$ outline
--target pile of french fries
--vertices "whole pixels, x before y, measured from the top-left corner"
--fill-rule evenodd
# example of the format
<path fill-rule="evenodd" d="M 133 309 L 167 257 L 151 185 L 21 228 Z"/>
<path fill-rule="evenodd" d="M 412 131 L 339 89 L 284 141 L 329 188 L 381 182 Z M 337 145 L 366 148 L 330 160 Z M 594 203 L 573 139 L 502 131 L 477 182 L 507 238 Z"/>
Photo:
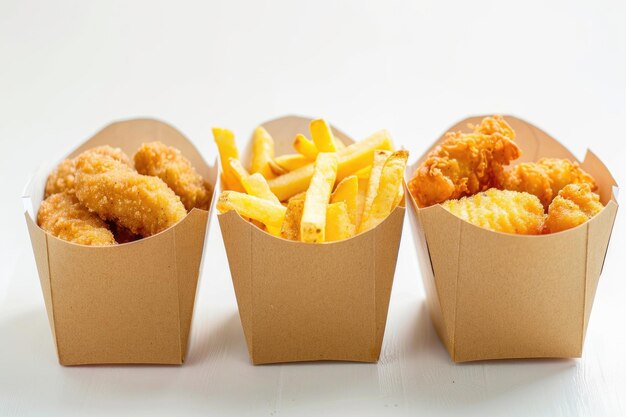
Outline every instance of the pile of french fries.
<path fill-rule="evenodd" d="M 409 153 L 404 150 L 394 151 L 388 132 L 382 130 L 359 142 L 347 145 L 334 136 L 327 122 L 321 118 L 310 122 L 311 140 L 299 133 L 294 139 L 293 146 L 297 153 L 278 156 L 274 156 L 274 140 L 263 127 L 256 127 L 253 137 L 252 155 L 249 170 L 244 167 L 240 159 L 233 132 L 222 128 L 213 128 L 213 134 L 219 151 L 222 168 L 222 179 L 225 191 L 220 196 L 216 207 L 220 213 L 234 210 L 270 234 L 287 239 L 309 243 L 330 242 L 348 238 L 371 229 L 383 221 L 404 198 L 403 177 Z"/>

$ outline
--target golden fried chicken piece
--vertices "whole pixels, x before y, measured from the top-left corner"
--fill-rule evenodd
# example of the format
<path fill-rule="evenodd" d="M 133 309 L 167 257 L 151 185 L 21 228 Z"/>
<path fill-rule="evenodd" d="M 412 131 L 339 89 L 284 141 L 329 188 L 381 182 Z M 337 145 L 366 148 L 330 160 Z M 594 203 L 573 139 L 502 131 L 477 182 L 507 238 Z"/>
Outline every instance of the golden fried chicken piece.
<path fill-rule="evenodd" d="M 190 211 L 193 207 L 207 210 L 210 202 L 210 187 L 198 173 L 191 164 L 181 153 L 178 149 L 166 145 L 160 142 L 152 142 L 143 144 L 134 156 L 135 167 L 140 174 L 156 176 L 162 179 L 181 199 L 186 209 Z"/>
<path fill-rule="evenodd" d="M 590 185 L 586 183 L 580 184 L 571 184 L 564 187 L 553 200 L 550 205 L 548 211 L 548 215 L 545 224 L 544 233 L 553 233 L 572 228 L 584 223 L 600 212 L 604 207 L 597 194 L 592 192 Z"/>
<path fill-rule="evenodd" d="M 545 217 L 544 209 L 536 196 L 527 193 L 494 189 L 490 189 L 469 197 L 464 197 L 458 200 L 448 200 L 441 205 L 458 217 L 475 225 L 496 231 L 518 234 L 533 235 L 541 233 Z"/>
<path fill-rule="evenodd" d="M 67 241 L 79 244 L 99 246 L 117 244 L 111 231 L 107 228 L 107 224 L 99 217 L 95 214 L 91 212 L 79 202 L 73 194 L 65 192 L 51 195 L 42 202 L 39 209 L 37 217 L 37 224 L 43 229 L 49 232 L 53 235 Z"/>
<path fill-rule="evenodd" d="M 564 187 L 569 184 L 589 184 L 592 191 L 596 191 L 597 187 L 592 176 L 585 172 L 578 164 L 567 159 L 547 158 L 542 158 L 538 162 L 520 163 L 507 172 L 504 184 L 505 189 L 517 191 L 524 191 L 536 195 L 540 200 L 546 209 L 552 200 L 559 192 Z"/>
<path fill-rule="evenodd" d="M 492 187 L 501 188 L 504 178 L 503 165 L 508 165 L 511 160 L 517 159 L 520 155 L 520 150 L 514 142 L 515 135 L 512 129 L 501 116 L 485 117 L 478 126 L 473 126 L 474 133 L 449 132 L 443 142 L 427 155 L 427 159 L 418 167 L 408 185 L 419 206 L 424 207 L 484 191 Z"/>
<path fill-rule="evenodd" d="M 184 218 L 187 213 L 180 199 L 160 178 L 142 175 L 129 166 L 110 156 L 100 154 L 96 152 L 86 151 L 76 159 L 76 196 L 87 208 L 96 213 L 105 220 L 114 221 L 134 233 L 143 236 L 150 236 L 168 228 Z"/>
<path fill-rule="evenodd" d="M 65 192 L 74 193 L 75 179 L 75 162 L 76 158 L 63 160 L 55 170 L 51 172 L 46 182 L 44 198 L 56 193 Z M 116 148 L 106 145 L 91 149 L 90 152 L 93 152 L 109 156 L 131 167 L 131 163 L 127 155 L 119 148 Z"/>

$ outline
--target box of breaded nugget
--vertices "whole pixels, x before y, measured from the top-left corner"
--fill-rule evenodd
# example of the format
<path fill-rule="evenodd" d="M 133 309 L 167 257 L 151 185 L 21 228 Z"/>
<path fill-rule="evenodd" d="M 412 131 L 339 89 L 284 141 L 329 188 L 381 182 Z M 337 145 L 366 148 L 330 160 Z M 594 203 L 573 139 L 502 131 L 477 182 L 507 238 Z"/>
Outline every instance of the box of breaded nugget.
<path fill-rule="evenodd" d="M 217 164 L 209 166 L 189 140 L 173 127 L 157 120 L 138 119 L 111 123 L 68 155 L 66 159 L 49 167 L 42 167 L 26 187 L 24 197 L 25 214 L 46 308 L 59 361 L 62 365 L 101 364 L 181 364 L 185 359 L 205 238 L 217 175 Z"/>
<path fill-rule="evenodd" d="M 618 206 L 616 199 L 617 184 L 606 167 L 594 153 L 588 150 L 583 162 L 579 162 L 563 145 L 532 124 L 511 116 L 471 117 L 454 125 L 414 164 L 406 169 L 410 217 L 431 319 L 440 338 L 454 362 L 514 358 L 568 358 L 581 356 L 595 293 L 602 270 Z"/>
<path fill-rule="evenodd" d="M 357 142 L 323 120 L 289 116 L 264 123 L 256 128 L 247 148 L 241 158 L 235 145 L 232 132 L 225 129 L 213 129 L 221 157 L 223 190 L 217 202 L 218 216 L 250 358 L 254 364 L 322 360 L 376 362 L 380 354 L 404 217 L 403 175 L 408 155 L 406 151 L 394 151 L 388 132 L 381 131 Z"/>

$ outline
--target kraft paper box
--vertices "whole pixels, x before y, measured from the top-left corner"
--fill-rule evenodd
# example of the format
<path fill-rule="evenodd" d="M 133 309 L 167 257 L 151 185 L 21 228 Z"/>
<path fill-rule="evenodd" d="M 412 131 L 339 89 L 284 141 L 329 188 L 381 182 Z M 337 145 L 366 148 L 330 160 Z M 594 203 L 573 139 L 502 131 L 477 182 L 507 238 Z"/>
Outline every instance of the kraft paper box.
<path fill-rule="evenodd" d="M 154 236 L 115 246 L 95 247 L 74 244 L 55 237 L 43 231 L 36 223 L 36 213 L 42 200 L 46 177 L 59 161 L 34 175 L 24 194 L 25 213 L 48 316 L 60 363 L 64 365 L 99 364 L 181 364 L 185 359 L 209 213 L 204 210 L 194 209 L 178 224 Z M 131 157 L 142 143 L 159 140 L 180 150 L 202 176 L 215 188 L 218 166 L 208 166 L 196 149 L 179 131 L 162 122 L 148 119 L 117 122 L 106 127 L 71 153 L 70 158 L 87 149 L 106 144 L 121 148 Z"/>
<path fill-rule="evenodd" d="M 596 289 L 603 265 L 618 205 L 616 201 L 617 185 L 607 168 L 592 152 L 588 151 L 581 167 L 595 177 L 605 209 L 585 224 L 559 233 L 537 236 L 521 236 L 490 231 L 461 220 L 438 205 L 419 209 L 412 197 L 409 213 L 421 267 L 430 315 L 437 333 L 455 362 L 512 358 L 580 357 Z M 506 120 L 516 132 L 516 141 L 522 151 L 522 157 L 512 163 L 535 161 L 543 157 L 576 159 L 564 146 L 536 127 L 515 117 L 505 116 Z M 468 131 L 467 124 L 478 124 L 483 117 L 472 117 L 458 123 L 448 131 Z M 421 160 L 406 169 L 406 181 L 410 179 Z M 443 136 L 433 146 L 441 142 Z"/>
<path fill-rule="evenodd" d="M 379 227 L 344 241 L 310 244 L 274 237 L 245 220 L 234 211 L 218 215 L 250 358 L 254 364 L 302 361 L 330 360 L 372 362 L 378 361 L 385 328 L 387 313 L 405 210 L 403 201 Z M 308 133 L 310 119 L 288 116 L 262 124 L 275 140 L 276 155 L 294 152 L 291 146 L 296 133 Z M 348 144 L 353 141 L 344 134 L 334 128 L 334 134 Z"/>

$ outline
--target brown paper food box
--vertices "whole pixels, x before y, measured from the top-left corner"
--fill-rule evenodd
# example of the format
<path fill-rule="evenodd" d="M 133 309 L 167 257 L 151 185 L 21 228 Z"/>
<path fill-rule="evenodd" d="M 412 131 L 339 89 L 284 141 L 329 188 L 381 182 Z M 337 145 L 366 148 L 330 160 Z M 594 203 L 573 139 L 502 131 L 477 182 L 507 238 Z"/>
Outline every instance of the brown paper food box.
<path fill-rule="evenodd" d="M 245 220 L 234 211 L 218 215 L 250 358 L 254 364 L 325 360 L 375 362 L 379 359 L 405 212 L 404 201 L 386 220 L 374 229 L 346 240 L 319 244 L 308 244 L 274 237 Z M 296 134 L 308 132 L 310 119 L 293 116 L 288 116 L 262 124 L 275 140 L 277 155 L 293 152 L 291 145 Z M 354 142 L 335 128 L 334 133 L 346 143 Z"/>
<path fill-rule="evenodd" d="M 440 338 L 455 362 L 512 358 L 557 358 L 580 357 L 598 280 L 601 273 L 618 205 L 616 201 L 617 185 L 607 168 L 592 152 L 587 151 L 582 167 L 595 177 L 599 188 L 598 192 L 605 209 L 585 224 L 559 233 L 539 236 L 523 236 L 490 231 L 461 220 L 438 205 L 419 209 L 412 197 L 409 213 L 432 321 Z M 542 157 L 575 158 L 565 147 L 537 127 L 512 116 L 504 116 L 516 133 L 516 141 L 522 151 L 522 157 L 513 163 L 535 161 Z M 468 131 L 467 124 L 478 124 L 483 116 L 466 119 L 451 127 L 449 131 Z M 424 158 L 407 168 L 405 181 L 410 179 L 414 171 Z M 431 149 L 442 141 L 442 136 Z"/>
<path fill-rule="evenodd" d="M 60 363 L 64 365 L 99 364 L 182 364 L 185 359 L 209 213 L 204 210 L 194 209 L 178 224 L 156 235 L 126 244 L 104 247 L 91 247 L 67 242 L 44 232 L 35 222 L 36 212 L 41 202 L 46 178 L 56 163 L 34 175 L 24 194 L 25 213 L 50 324 Z M 142 143 L 158 140 L 177 148 L 188 158 L 199 173 L 215 188 L 218 165 L 208 166 L 194 146 L 178 130 L 158 120 L 138 119 L 114 123 L 106 127 L 71 153 L 72 157 L 87 149 L 106 144 L 121 148 L 131 157 Z"/>

